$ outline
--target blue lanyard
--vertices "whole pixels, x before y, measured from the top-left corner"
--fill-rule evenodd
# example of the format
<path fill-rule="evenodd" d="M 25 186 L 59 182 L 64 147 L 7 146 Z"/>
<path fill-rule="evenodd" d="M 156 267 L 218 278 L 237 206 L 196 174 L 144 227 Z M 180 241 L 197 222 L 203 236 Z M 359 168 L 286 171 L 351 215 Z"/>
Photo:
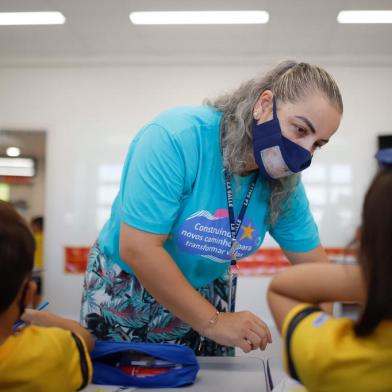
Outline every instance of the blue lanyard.
<path fill-rule="evenodd" d="M 231 247 L 229 252 L 231 261 L 231 265 L 235 265 L 237 260 L 237 251 L 239 246 L 239 242 L 237 238 L 239 231 L 253 192 L 256 184 L 257 183 L 258 173 L 255 176 L 251 184 L 250 185 L 239 214 L 235 222 L 234 214 L 233 199 L 231 185 L 230 177 L 229 173 L 225 170 L 225 177 L 226 189 L 227 201 L 229 217 L 230 224 L 231 242 Z"/>

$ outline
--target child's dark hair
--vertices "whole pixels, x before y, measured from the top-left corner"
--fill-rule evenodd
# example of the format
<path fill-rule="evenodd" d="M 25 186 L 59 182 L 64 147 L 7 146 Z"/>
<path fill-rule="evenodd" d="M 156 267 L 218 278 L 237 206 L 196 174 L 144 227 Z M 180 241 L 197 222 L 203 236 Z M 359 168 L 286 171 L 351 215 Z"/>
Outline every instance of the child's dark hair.
<path fill-rule="evenodd" d="M 35 247 L 34 237 L 26 222 L 17 212 L 11 204 L 0 200 L 0 313 L 3 313 L 11 304 L 15 298 L 25 279 L 30 275 L 33 268 Z"/>
<path fill-rule="evenodd" d="M 359 261 L 365 277 L 367 292 L 367 300 L 360 318 L 355 327 L 355 331 L 358 336 L 366 336 L 372 333 L 382 320 L 392 319 L 392 203 L 391 199 L 392 193 L 392 168 L 381 170 L 374 178 L 365 198 L 363 212 Z"/>

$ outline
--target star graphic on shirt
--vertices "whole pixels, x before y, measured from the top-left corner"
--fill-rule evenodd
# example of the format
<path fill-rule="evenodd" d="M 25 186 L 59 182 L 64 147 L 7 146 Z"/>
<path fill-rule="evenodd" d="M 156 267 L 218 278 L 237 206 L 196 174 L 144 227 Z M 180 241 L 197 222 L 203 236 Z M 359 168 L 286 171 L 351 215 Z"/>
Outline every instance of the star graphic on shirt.
<path fill-rule="evenodd" d="M 244 232 L 241 238 L 240 237 L 240 241 L 245 238 L 248 238 L 252 240 L 252 233 L 256 230 L 251 227 L 251 224 L 249 224 L 249 226 L 242 225 L 242 228 Z"/>

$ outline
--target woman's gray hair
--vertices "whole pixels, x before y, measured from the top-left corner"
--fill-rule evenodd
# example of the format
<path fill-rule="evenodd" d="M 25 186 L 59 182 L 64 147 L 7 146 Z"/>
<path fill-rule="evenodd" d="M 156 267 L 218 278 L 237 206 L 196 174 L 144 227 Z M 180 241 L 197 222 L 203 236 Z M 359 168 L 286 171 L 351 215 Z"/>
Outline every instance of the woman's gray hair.
<path fill-rule="evenodd" d="M 204 103 L 211 106 L 223 113 L 221 124 L 221 138 L 224 166 L 231 174 L 244 174 L 249 166 L 255 163 L 252 140 L 252 128 L 254 107 L 260 95 L 266 90 L 271 90 L 278 102 L 297 102 L 311 91 L 321 92 L 339 112 L 343 114 L 343 101 L 338 87 L 332 76 L 320 67 L 304 63 L 298 63 L 294 61 L 285 61 L 279 64 L 264 76 L 250 80 L 242 85 L 232 93 L 222 95 L 213 100 L 208 100 Z M 268 219 L 269 224 L 275 223 L 284 205 L 294 190 L 299 180 L 299 174 L 269 182 L 271 190 L 269 202 L 270 211 Z"/>

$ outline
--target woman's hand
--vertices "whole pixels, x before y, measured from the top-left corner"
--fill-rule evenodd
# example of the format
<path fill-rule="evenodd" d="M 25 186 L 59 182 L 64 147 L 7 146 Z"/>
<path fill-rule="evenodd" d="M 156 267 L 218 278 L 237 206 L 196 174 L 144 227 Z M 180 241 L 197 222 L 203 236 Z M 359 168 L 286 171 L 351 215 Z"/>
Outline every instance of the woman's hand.
<path fill-rule="evenodd" d="M 216 321 L 213 325 L 206 327 L 203 331 L 203 335 L 212 340 L 222 345 L 241 348 L 246 353 L 258 349 L 264 350 L 268 343 L 272 343 L 272 339 L 271 334 L 267 326 L 262 320 L 252 313 L 248 311 L 243 311 L 234 313 L 224 312 L 220 313 Z"/>

